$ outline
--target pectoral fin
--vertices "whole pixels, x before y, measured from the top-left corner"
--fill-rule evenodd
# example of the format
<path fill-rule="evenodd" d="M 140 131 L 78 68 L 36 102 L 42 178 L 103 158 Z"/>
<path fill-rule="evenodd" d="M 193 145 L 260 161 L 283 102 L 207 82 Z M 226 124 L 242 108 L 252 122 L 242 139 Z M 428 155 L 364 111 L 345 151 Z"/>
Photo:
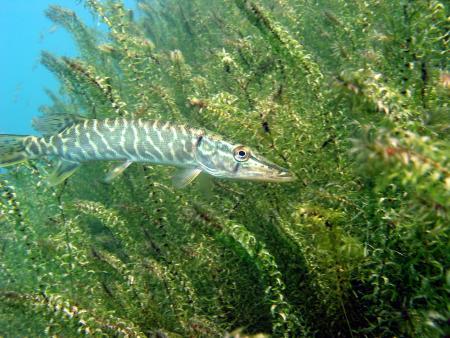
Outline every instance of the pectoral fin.
<path fill-rule="evenodd" d="M 75 162 L 63 160 L 60 160 L 57 165 L 56 169 L 53 172 L 47 179 L 47 181 L 48 185 L 53 186 L 57 185 L 61 183 L 70 176 L 77 170 L 80 165 L 80 163 L 79 162 Z"/>
<path fill-rule="evenodd" d="M 104 180 L 104 182 L 109 183 L 118 176 L 122 174 L 133 162 L 131 161 L 127 161 L 123 163 L 122 163 L 111 170 L 106 176 Z"/>
<path fill-rule="evenodd" d="M 178 188 L 182 188 L 190 184 L 202 171 L 201 169 L 197 168 L 190 168 L 188 169 L 183 169 L 179 171 L 175 174 L 173 178 L 173 182 L 174 186 Z"/>

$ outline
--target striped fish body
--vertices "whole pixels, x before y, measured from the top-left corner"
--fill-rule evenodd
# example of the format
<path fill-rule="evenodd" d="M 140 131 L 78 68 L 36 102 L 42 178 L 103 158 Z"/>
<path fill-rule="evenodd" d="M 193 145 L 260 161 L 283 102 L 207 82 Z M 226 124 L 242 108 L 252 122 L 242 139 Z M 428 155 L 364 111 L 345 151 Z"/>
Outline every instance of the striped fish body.
<path fill-rule="evenodd" d="M 203 131 L 165 122 L 137 119 L 131 120 L 118 118 L 100 120 L 88 119 L 72 125 L 57 134 L 40 138 L 31 136 L 25 140 L 25 149 L 31 159 L 45 155 L 56 156 L 67 161 L 80 162 L 95 160 L 115 160 L 164 164 L 188 168 L 196 166 L 195 157 L 195 146 L 203 135 Z"/>
<path fill-rule="evenodd" d="M 216 177 L 274 182 L 288 182 L 294 180 L 295 176 L 287 170 L 269 161 L 246 146 L 231 143 L 212 133 L 182 125 L 154 120 L 111 118 L 102 120 L 86 119 L 73 115 L 52 114 L 33 120 L 33 126 L 44 134 L 44 137 L 12 135 L 0 135 L 0 167 L 10 166 L 27 160 L 48 156 L 58 158 L 58 165 L 48 180 L 49 185 L 59 184 L 75 172 L 82 162 L 94 160 L 117 160 L 122 162 L 106 176 L 106 182 L 111 180 L 122 173 L 131 163 L 136 162 L 170 165 L 185 168 L 175 176 L 175 184 L 181 187 L 190 183 L 202 172 Z"/>

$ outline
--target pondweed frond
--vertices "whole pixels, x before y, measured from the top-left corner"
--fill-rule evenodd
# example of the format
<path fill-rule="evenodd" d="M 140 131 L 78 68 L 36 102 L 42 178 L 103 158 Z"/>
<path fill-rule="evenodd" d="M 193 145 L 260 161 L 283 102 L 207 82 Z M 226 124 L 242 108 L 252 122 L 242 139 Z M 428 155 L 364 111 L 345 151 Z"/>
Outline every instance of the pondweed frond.
<path fill-rule="evenodd" d="M 121 177 L 107 184 L 99 178 L 111 169 L 112 163 L 87 163 L 60 187 L 49 187 L 45 182 L 51 164 L 37 159 L 0 175 L 0 335 L 74 336 L 78 335 L 162 337 L 234 337 L 263 334 L 279 337 L 441 337 L 449 333 L 450 235 L 449 121 L 448 8 L 441 2 L 320 0 L 313 3 L 285 0 L 167 1 L 139 0 L 136 11 L 127 9 L 121 1 L 88 0 L 84 2 L 106 27 L 107 32 L 97 32 L 83 24 L 73 12 L 52 5 L 46 16 L 72 33 L 81 53 L 76 59 L 44 52 L 41 61 L 61 82 L 60 94 L 48 92 L 53 103 L 40 109 L 45 114 L 78 114 L 88 118 L 118 117 L 170 120 L 210 130 L 238 142 L 249 144 L 259 153 L 293 171 L 298 179 L 285 185 L 240 181 L 214 180 L 202 177 L 189 189 L 176 189 L 167 178 L 174 169 L 133 163 Z"/>

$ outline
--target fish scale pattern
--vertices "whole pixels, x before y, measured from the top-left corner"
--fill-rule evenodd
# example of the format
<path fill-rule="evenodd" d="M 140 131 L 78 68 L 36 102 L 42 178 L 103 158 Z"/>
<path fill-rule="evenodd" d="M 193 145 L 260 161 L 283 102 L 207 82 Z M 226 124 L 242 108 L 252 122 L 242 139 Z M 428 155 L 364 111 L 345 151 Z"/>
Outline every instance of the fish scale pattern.
<path fill-rule="evenodd" d="M 88 120 L 72 125 L 58 134 L 42 138 L 29 137 L 27 148 L 31 156 L 35 157 L 39 155 L 54 155 L 71 161 L 110 160 L 127 160 L 139 162 L 167 164 L 190 167 L 195 165 L 194 159 L 195 143 L 202 131 L 188 128 L 183 125 L 147 120 L 130 120 L 119 118 L 118 119 Z"/>

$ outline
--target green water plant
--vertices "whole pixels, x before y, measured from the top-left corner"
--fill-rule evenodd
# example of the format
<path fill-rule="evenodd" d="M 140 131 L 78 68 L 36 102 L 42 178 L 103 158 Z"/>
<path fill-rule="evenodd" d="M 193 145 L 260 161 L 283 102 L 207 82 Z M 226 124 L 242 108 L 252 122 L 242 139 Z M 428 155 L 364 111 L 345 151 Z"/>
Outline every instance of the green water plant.
<path fill-rule="evenodd" d="M 211 1 L 138 0 L 135 9 L 127 9 L 120 0 L 87 0 L 83 2 L 102 25 L 100 31 L 90 28 L 70 10 L 51 5 L 45 15 L 71 33 L 79 49 L 79 57 L 65 57 L 43 52 L 41 62 L 60 80 L 60 91 L 48 92 L 53 104 L 41 107 L 42 114 L 75 114 L 90 118 L 122 117 L 169 120 L 209 129 L 230 139 L 251 145 L 261 154 L 293 171 L 298 179 L 285 185 L 201 178 L 192 188 L 176 189 L 167 178 L 172 168 L 134 164 L 119 178 L 106 185 L 101 179 L 112 163 L 89 163 L 59 186 L 51 187 L 44 182 L 53 164 L 49 160 L 34 160 L 0 175 L 0 336 L 235 337 L 256 335 L 286 337 L 441 337 L 449 334 L 450 250 L 449 231 L 450 206 L 449 121 L 450 73 L 448 57 L 449 7 L 442 1 L 339 1 L 241 0 Z"/>

